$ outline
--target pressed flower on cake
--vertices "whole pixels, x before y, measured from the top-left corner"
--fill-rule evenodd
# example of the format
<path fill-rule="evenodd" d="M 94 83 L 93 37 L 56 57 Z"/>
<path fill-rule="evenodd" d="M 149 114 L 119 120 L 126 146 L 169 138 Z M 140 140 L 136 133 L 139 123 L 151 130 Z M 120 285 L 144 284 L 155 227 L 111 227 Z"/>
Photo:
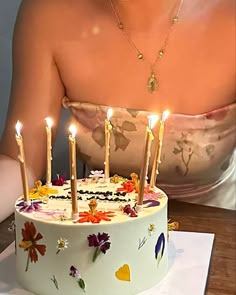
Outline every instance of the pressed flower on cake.
<path fill-rule="evenodd" d="M 45 197 L 46 197 L 51 194 L 57 194 L 58 192 L 58 190 L 57 189 L 48 187 L 44 185 L 41 184 L 43 183 L 39 180 L 35 182 L 35 188 L 30 189 L 30 199 L 39 199 Z"/>
<path fill-rule="evenodd" d="M 58 249 L 56 253 L 57 254 L 62 250 L 66 250 L 64 249 L 68 248 L 68 244 L 69 244 L 67 239 L 61 238 L 59 240 L 58 238 L 57 245 L 57 249 Z"/>
<path fill-rule="evenodd" d="M 104 221 L 111 221 L 111 217 L 113 217 L 115 216 L 114 212 L 110 211 L 96 211 L 97 203 L 96 199 L 91 199 L 89 205 L 90 210 L 86 212 L 80 212 L 79 215 L 81 218 L 77 221 L 80 223 L 88 222 L 95 223 L 99 223 L 103 220 Z"/>
<path fill-rule="evenodd" d="M 78 270 L 75 266 L 71 266 L 70 268 L 70 272 L 69 275 L 76 279 L 77 279 L 78 284 L 80 288 L 84 291 L 85 291 L 85 283 L 81 276 L 79 271 Z"/>
<path fill-rule="evenodd" d="M 157 263 L 159 264 L 163 256 L 165 248 L 165 238 L 164 233 L 161 233 L 159 237 L 158 238 L 155 248 L 155 259 L 157 259 Z"/>
<path fill-rule="evenodd" d="M 28 255 L 26 267 L 25 271 L 28 271 L 29 263 L 29 261 L 37 263 L 38 259 L 38 255 L 37 250 L 43 257 L 46 251 L 46 245 L 38 244 L 37 243 L 39 240 L 43 238 L 42 234 L 38 233 L 37 232 L 33 222 L 26 222 L 23 229 L 22 230 L 22 234 L 23 238 L 19 245 L 20 248 L 24 249 L 24 251 L 28 251 Z"/>
<path fill-rule="evenodd" d="M 96 249 L 93 256 L 93 262 L 95 262 L 95 261 L 99 255 L 99 254 L 103 253 L 104 255 L 106 252 L 110 247 L 111 242 L 109 240 L 110 236 L 106 233 L 101 233 L 103 234 L 98 233 L 97 235 L 93 234 L 88 236 L 89 247 L 95 247 Z"/>

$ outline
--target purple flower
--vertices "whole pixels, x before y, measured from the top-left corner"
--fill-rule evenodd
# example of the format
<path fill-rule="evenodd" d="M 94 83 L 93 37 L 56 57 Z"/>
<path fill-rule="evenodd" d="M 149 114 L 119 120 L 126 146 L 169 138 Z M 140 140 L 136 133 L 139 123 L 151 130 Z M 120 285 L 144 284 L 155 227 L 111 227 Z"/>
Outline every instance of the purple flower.
<path fill-rule="evenodd" d="M 150 199 L 145 200 L 143 201 L 144 207 L 148 208 L 149 207 L 155 207 L 160 205 L 160 202 L 156 200 Z"/>
<path fill-rule="evenodd" d="M 41 206 L 38 204 L 42 202 L 38 201 L 34 201 L 33 203 L 32 201 L 30 205 L 25 203 L 24 201 L 21 202 L 16 205 L 21 208 L 19 210 L 20 212 L 31 213 L 34 211 L 40 211 L 41 207 Z"/>
<path fill-rule="evenodd" d="M 88 236 L 89 246 L 90 247 L 98 247 L 100 246 L 109 240 L 109 235 L 106 233 L 100 234 L 100 231 L 97 235 L 93 234 Z"/>
<path fill-rule="evenodd" d="M 110 237 L 107 233 L 103 233 L 103 234 L 98 233 L 98 239 L 99 243 L 103 242 L 101 243 L 108 241 Z"/>
<path fill-rule="evenodd" d="M 103 254 L 107 253 L 106 252 L 110 247 L 111 242 L 109 240 L 110 236 L 106 233 L 102 233 L 101 235 L 100 231 L 97 235 L 93 234 L 88 236 L 89 247 L 95 247 L 96 249 L 93 258 L 93 262 L 95 261 L 98 256 L 102 251 Z"/>
<path fill-rule="evenodd" d="M 108 249 L 110 248 L 110 244 L 112 244 L 110 242 L 106 242 L 100 246 L 100 248 L 101 252 L 105 254 Z"/>
<path fill-rule="evenodd" d="M 164 253 L 165 247 L 165 238 L 164 233 L 161 233 L 157 241 L 155 248 L 155 257 L 157 260 L 159 265 L 159 263 Z"/>
<path fill-rule="evenodd" d="M 88 238 L 89 243 L 89 247 L 94 247 L 92 246 L 97 247 L 99 246 L 99 244 L 98 237 L 94 234 L 93 235 L 89 235 Z"/>
<path fill-rule="evenodd" d="M 75 278 L 79 279 L 81 277 L 78 270 L 75 266 L 71 266 L 70 269 L 70 277 L 71 275 L 74 279 Z"/>
<path fill-rule="evenodd" d="M 72 276 L 72 277 L 77 279 L 78 284 L 81 289 L 85 292 L 85 288 L 86 286 L 84 280 L 82 279 L 80 274 L 78 270 L 75 266 L 71 266 L 70 269 L 70 274 L 68 275 Z"/>

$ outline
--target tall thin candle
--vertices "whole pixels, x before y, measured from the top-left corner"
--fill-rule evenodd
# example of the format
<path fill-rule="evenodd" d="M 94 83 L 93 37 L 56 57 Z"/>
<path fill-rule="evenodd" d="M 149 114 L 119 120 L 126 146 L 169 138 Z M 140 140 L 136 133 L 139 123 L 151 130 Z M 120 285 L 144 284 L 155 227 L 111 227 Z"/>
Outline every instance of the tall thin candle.
<path fill-rule="evenodd" d="M 108 179 L 110 176 L 110 133 L 112 129 L 112 125 L 111 124 L 110 119 L 112 115 L 112 110 L 110 107 L 107 112 L 107 117 L 105 120 L 105 160 L 104 165 L 105 163 L 105 169 L 104 173 L 105 179 Z"/>
<path fill-rule="evenodd" d="M 76 128 L 73 124 L 69 127 L 69 131 L 72 133 L 69 136 L 69 144 L 70 164 L 70 177 L 71 189 L 72 209 L 72 217 L 73 221 L 76 221 L 78 218 L 78 210 L 77 191 L 77 179 L 76 160 L 76 141 L 75 137 L 76 133 Z"/>
<path fill-rule="evenodd" d="M 51 171 L 52 153 L 52 133 L 51 128 L 53 124 L 52 119 L 48 117 L 45 120 L 47 125 L 46 125 L 47 143 L 46 147 L 47 151 L 47 160 L 46 177 L 46 184 L 47 186 L 51 186 Z"/>
<path fill-rule="evenodd" d="M 18 121 L 17 122 L 15 127 L 16 131 L 16 135 L 15 136 L 19 151 L 18 158 L 20 163 L 20 167 L 22 182 L 23 190 L 24 202 L 28 205 L 30 205 L 31 204 L 29 196 L 29 192 L 28 185 L 27 175 L 25 161 L 24 149 L 23 140 L 21 133 L 22 124 Z"/>
<path fill-rule="evenodd" d="M 156 115 L 153 115 L 149 116 L 149 123 L 146 129 L 146 133 L 145 146 L 143 161 L 141 170 L 140 175 L 139 187 L 138 196 L 138 201 L 137 203 L 140 207 L 143 203 L 143 200 L 144 190 L 146 183 L 147 178 L 149 161 L 150 155 L 150 150 L 152 141 L 154 138 L 152 131 L 152 129 L 157 121 L 158 120 L 158 116 Z"/>
<path fill-rule="evenodd" d="M 168 117 L 170 112 L 167 110 L 165 110 L 162 115 L 162 119 L 161 117 L 156 143 L 154 155 L 152 170 L 150 184 L 150 189 L 153 189 L 156 183 L 157 176 L 159 173 L 159 166 L 161 163 L 161 156 L 164 133 L 164 130 L 165 122 Z"/>

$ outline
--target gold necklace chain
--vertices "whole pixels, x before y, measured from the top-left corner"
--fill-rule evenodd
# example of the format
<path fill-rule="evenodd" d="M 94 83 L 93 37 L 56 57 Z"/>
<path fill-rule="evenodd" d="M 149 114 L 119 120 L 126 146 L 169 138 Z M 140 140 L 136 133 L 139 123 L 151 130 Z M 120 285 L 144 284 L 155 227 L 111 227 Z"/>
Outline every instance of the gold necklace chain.
<path fill-rule="evenodd" d="M 113 0 L 110 0 L 110 4 L 116 18 L 118 24 L 118 28 L 122 31 L 125 37 L 129 43 L 133 48 L 137 54 L 137 58 L 144 61 L 149 65 L 150 71 L 150 77 L 148 78 L 147 87 L 148 91 L 151 93 L 155 92 L 158 88 L 158 81 L 155 74 L 157 65 L 161 59 L 164 55 L 165 54 L 169 39 L 172 32 L 176 23 L 178 22 L 179 18 L 180 11 L 184 0 L 181 0 L 176 13 L 174 17 L 173 17 L 171 21 L 171 25 L 164 40 L 163 44 L 158 52 L 158 54 L 154 62 L 152 63 L 145 58 L 144 57 L 144 56 L 131 39 L 127 33 L 124 28 L 124 24 L 122 23 L 120 18 L 116 10 L 114 5 Z"/>

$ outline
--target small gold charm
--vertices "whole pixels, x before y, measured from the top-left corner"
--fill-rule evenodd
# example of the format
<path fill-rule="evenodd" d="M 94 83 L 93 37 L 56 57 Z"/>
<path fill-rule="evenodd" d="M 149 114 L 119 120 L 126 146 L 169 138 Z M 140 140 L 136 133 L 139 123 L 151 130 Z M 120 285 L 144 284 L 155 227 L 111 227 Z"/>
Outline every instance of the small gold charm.
<path fill-rule="evenodd" d="M 118 25 L 119 29 L 123 30 L 124 28 L 123 23 L 120 22 Z"/>
<path fill-rule="evenodd" d="M 158 84 L 157 80 L 154 73 L 152 71 L 150 78 L 149 77 L 147 87 L 150 93 L 152 93 L 157 90 Z"/>
<path fill-rule="evenodd" d="M 140 52 L 138 55 L 138 59 L 142 60 L 143 58 L 143 56 Z"/>
<path fill-rule="evenodd" d="M 173 19 L 173 24 L 177 23 L 178 21 L 178 16 L 175 16 Z"/>
<path fill-rule="evenodd" d="M 159 54 L 159 57 L 162 57 L 164 54 L 164 49 L 161 49 L 158 54 Z"/>

